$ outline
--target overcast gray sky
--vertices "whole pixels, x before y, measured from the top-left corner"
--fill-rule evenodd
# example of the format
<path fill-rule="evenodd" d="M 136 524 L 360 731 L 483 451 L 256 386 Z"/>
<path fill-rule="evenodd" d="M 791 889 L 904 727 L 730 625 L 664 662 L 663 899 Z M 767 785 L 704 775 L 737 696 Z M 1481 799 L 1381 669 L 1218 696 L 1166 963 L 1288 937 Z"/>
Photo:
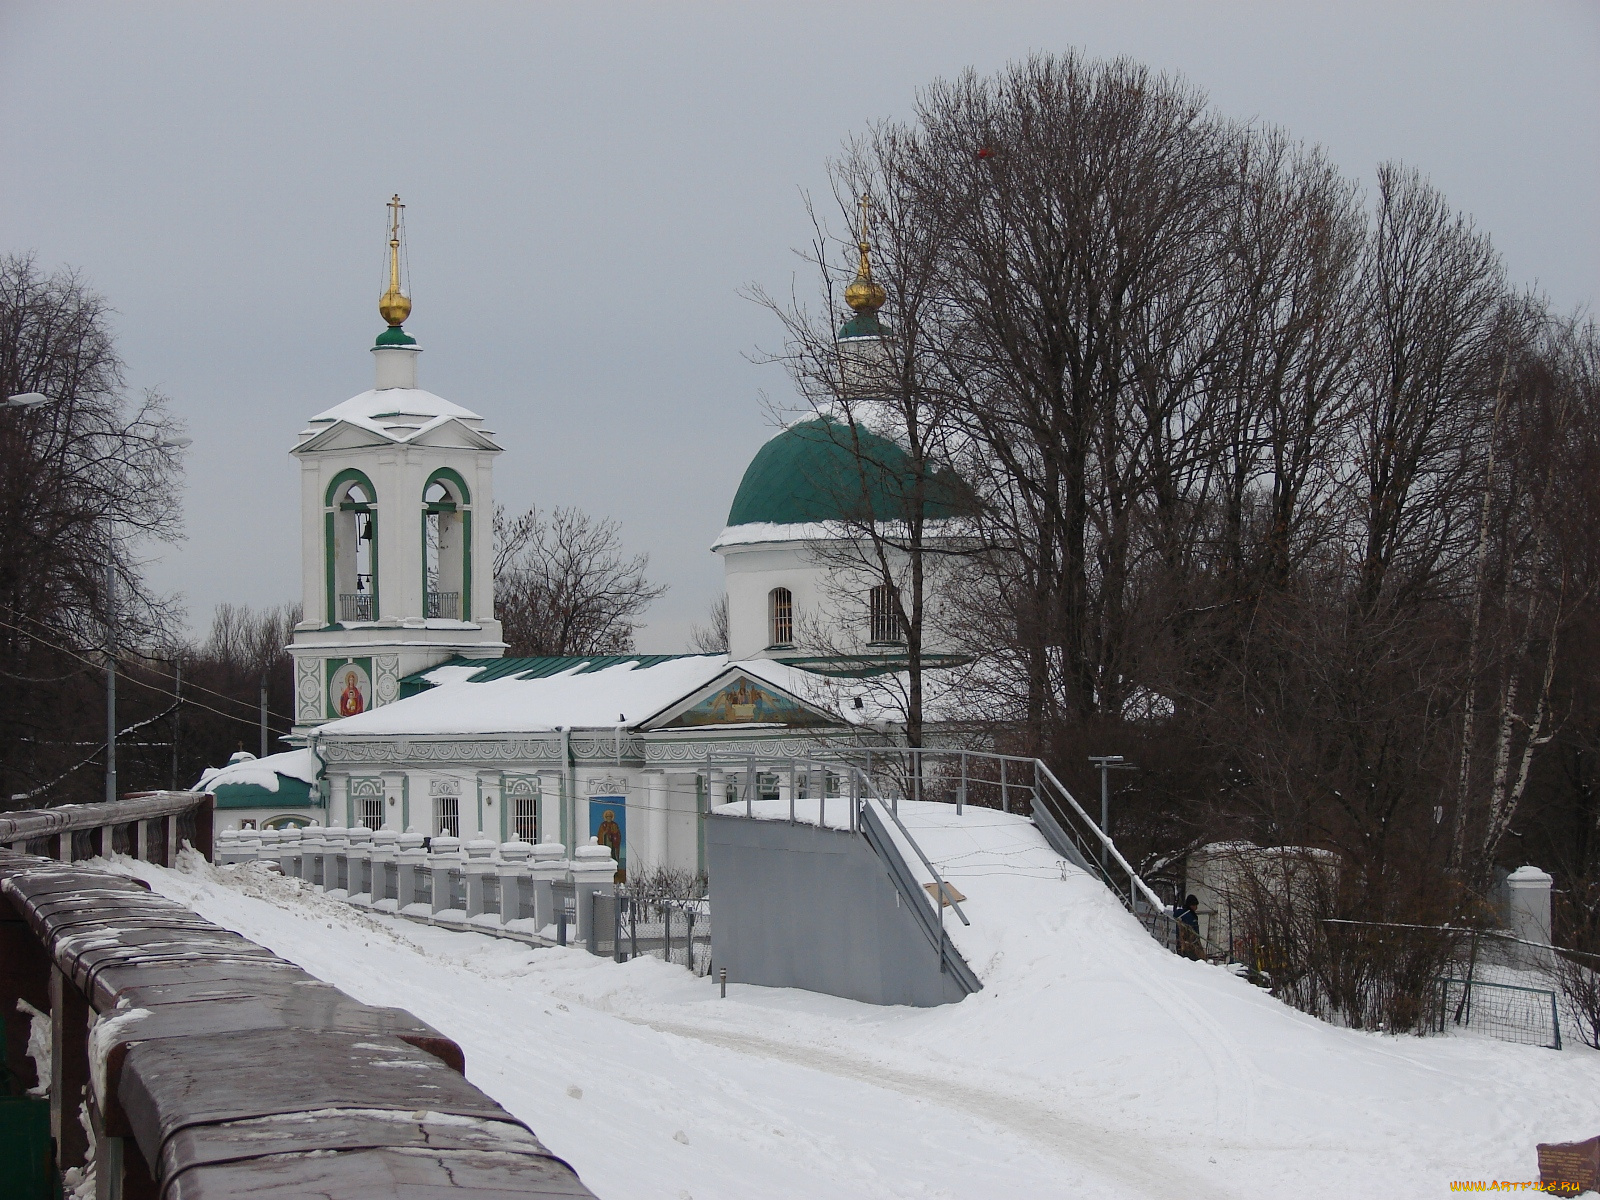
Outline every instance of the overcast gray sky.
<path fill-rule="evenodd" d="M 786 378 L 750 357 L 778 341 L 773 319 L 739 295 L 752 282 L 780 294 L 812 282 L 793 252 L 809 235 L 801 192 L 824 190 L 823 163 L 847 136 L 879 118 L 908 116 L 917 88 L 934 78 L 1071 46 L 1182 73 L 1229 115 L 1274 123 L 1325 146 L 1346 171 L 1370 185 L 1376 163 L 1394 157 L 1416 165 L 1495 238 L 1514 279 L 1543 287 L 1561 308 L 1592 305 L 1600 272 L 1600 3 L 1176 3 L 536 4 L 89 4 L 0 0 L 0 252 L 35 251 L 42 266 L 74 265 L 112 302 L 131 385 L 166 391 L 191 431 L 185 545 L 150 566 L 157 586 L 185 594 L 192 623 L 203 631 L 217 602 L 274 603 L 299 597 L 296 476 L 286 452 L 306 417 L 370 386 L 386 198 L 397 190 L 407 202 L 414 333 L 424 347 L 420 384 L 488 416 L 508 449 L 497 464 L 497 497 L 513 508 L 569 504 L 616 517 L 671 592 L 652 609 L 641 649 L 677 651 L 721 585 L 720 563 L 709 551 L 748 459 L 772 431 L 763 397 L 784 401 Z"/>

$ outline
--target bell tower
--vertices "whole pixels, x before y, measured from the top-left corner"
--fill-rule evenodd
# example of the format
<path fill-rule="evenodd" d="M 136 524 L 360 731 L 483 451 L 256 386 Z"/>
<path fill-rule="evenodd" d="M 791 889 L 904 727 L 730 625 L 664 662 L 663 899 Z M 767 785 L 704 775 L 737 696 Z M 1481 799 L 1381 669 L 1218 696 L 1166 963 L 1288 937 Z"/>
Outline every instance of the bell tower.
<path fill-rule="evenodd" d="M 387 286 L 378 303 L 386 327 L 373 344 L 375 387 L 312 417 L 291 451 L 301 466 L 303 617 L 289 649 L 295 663 L 296 737 L 325 722 L 395 701 L 400 678 L 455 657 L 496 658 L 505 652 L 494 610 L 492 563 L 493 459 L 502 450 L 478 414 L 422 389 L 416 383 L 420 345 L 402 328 L 413 307 L 403 277 L 404 207 L 397 195 L 389 201 Z"/>

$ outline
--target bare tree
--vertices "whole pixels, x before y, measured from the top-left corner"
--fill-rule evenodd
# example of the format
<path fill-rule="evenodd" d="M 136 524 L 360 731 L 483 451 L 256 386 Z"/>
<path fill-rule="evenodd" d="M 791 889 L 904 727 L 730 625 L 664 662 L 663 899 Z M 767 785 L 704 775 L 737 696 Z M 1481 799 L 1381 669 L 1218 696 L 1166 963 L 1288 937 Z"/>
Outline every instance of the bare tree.
<path fill-rule="evenodd" d="M 726 654 L 729 649 L 729 622 L 727 597 L 725 593 L 716 598 L 709 607 L 707 626 L 694 625 L 691 629 L 690 646 L 696 652 L 706 654 Z"/>
<path fill-rule="evenodd" d="M 667 587 L 647 582 L 648 555 L 624 556 L 617 521 L 591 517 L 574 508 L 555 508 L 544 514 L 535 508 L 511 519 L 498 507 L 495 520 L 496 546 L 494 565 L 497 610 L 511 654 L 521 656 L 614 654 L 632 651 L 641 614 Z"/>
<path fill-rule="evenodd" d="M 49 399 L 34 409 L 0 411 L 0 672 L 12 681 L 0 703 L 0 794 L 33 794 L 92 743 L 95 709 L 83 702 L 100 674 L 107 621 L 115 621 L 123 645 L 175 645 L 176 604 L 151 592 L 142 576 L 140 550 L 151 541 L 172 543 L 181 536 L 179 427 L 158 393 L 128 398 L 109 326 L 108 304 L 71 271 L 44 274 L 30 257 L 0 256 L 0 397 L 37 391 Z M 61 786 L 89 795 L 93 781 L 80 772 Z M 108 575 L 115 580 L 113 610 L 107 586 Z"/>

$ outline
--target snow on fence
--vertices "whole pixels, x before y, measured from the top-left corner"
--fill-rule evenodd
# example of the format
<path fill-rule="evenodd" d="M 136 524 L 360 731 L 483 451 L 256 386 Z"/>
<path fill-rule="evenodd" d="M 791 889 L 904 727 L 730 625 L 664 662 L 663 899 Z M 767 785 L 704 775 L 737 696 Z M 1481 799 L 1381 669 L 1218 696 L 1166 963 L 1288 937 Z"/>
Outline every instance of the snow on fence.
<path fill-rule="evenodd" d="M 528 1127 L 465 1079 L 461 1047 L 408 1012 L 361 1003 L 266 949 L 129 879 L 108 871 L 0 849 L 0 1011 L 48 1013 L 50 1055 L 32 1054 L 33 1038 L 4 1038 L 4 1073 L 34 1093 L 15 1102 L 49 1106 L 49 1122 L 29 1122 L 26 1146 L 7 1145 L 45 1166 L 32 1181 L 40 1194 L 167 1197 L 451 1195 L 593 1198 L 568 1164 L 550 1154 Z"/>
<path fill-rule="evenodd" d="M 617 864 L 605 846 L 579 846 L 570 860 L 562 843 L 467 841 L 443 834 L 428 839 L 418 832 L 311 826 L 301 829 L 224 831 L 218 836 L 216 862 L 221 865 L 261 862 L 273 864 L 280 873 L 354 905 L 436 925 L 459 927 L 538 944 L 583 944 L 596 953 L 612 955 Z"/>

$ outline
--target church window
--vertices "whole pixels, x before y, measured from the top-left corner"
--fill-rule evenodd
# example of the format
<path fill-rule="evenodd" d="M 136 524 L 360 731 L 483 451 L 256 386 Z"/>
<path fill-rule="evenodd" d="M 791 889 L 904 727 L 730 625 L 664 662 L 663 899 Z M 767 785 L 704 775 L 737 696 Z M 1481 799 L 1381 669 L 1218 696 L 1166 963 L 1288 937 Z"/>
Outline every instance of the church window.
<path fill-rule="evenodd" d="M 361 622 L 377 620 L 377 507 L 375 491 L 364 475 L 354 470 L 340 473 L 329 492 L 327 510 L 329 620 L 341 622 Z"/>
<path fill-rule="evenodd" d="M 459 837 L 459 797 L 452 795 L 435 795 L 433 799 L 435 836 L 444 836 Z"/>
<path fill-rule="evenodd" d="M 541 794 L 539 781 L 534 778 L 513 776 L 506 779 L 502 792 L 503 802 L 507 804 L 512 823 L 511 835 L 516 840 L 534 843 L 538 841 L 538 806 Z"/>
<path fill-rule="evenodd" d="M 361 800 L 361 822 L 366 828 L 377 831 L 383 827 L 384 814 L 383 807 L 383 796 L 365 797 Z"/>
<path fill-rule="evenodd" d="M 869 597 L 870 641 L 875 644 L 890 644 L 904 642 L 895 589 L 887 585 L 880 585 L 871 589 Z"/>
<path fill-rule="evenodd" d="M 792 595 L 789 589 L 780 587 L 770 590 L 769 599 L 770 645 L 775 646 L 788 646 L 793 644 L 793 604 Z"/>
<path fill-rule="evenodd" d="M 468 594 L 470 575 L 470 512 L 465 484 L 456 472 L 446 469 L 434 472 L 423 493 L 423 528 L 425 617 L 433 619 L 465 620 L 469 618 Z"/>

